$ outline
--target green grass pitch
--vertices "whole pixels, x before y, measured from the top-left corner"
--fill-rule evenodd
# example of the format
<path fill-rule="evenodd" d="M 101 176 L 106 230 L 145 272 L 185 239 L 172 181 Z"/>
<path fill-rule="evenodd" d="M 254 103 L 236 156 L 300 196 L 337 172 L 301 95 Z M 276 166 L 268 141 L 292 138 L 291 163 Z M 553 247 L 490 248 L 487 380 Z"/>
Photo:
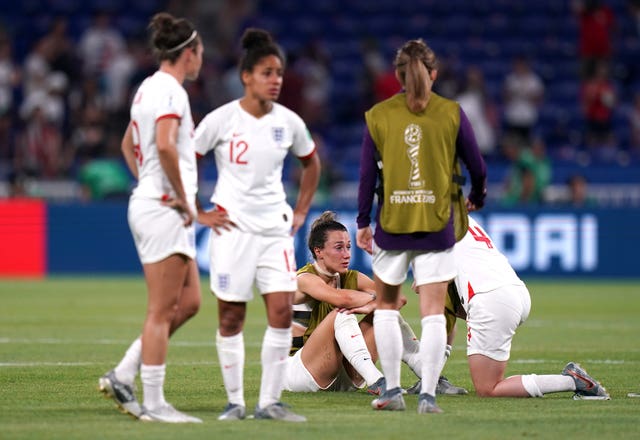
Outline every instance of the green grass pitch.
<path fill-rule="evenodd" d="M 146 299 L 144 283 L 141 278 L 52 278 L 42 281 L 0 280 L 0 439 L 155 439 L 196 438 L 219 439 L 393 439 L 454 438 L 458 439 L 553 438 L 640 438 L 640 398 L 627 398 L 627 392 L 640 392 L 640 282 L 582 281 L 529 281 L 533 312 L 514 340 L 508 374 L 559 374 L 567 361 L 578 361 L 608 388 L 612 401 L 573 401 L 570 393 L 551 394 L 539 399 L 480 399 L 472 392 L 467 396 L 443 396 L 438 399 L 444 415 L 416 415 L 417 397 L 408 395 L 406 412 L 374 412 L 370 407 L 371 397 L 364 392 L 299 394 L 284 393 L 283 400 L 309 419 L 303 424 L 266 421 L 217 422 L 216 418 L 226 401 L 214 344 L 216 313 L 214 298 L 207 292 L 208 280 L 203 277 L 203 304 L 200 313 L 173 337 L 169 352 L 165 397 L 178 408 L 204 419 L 202 425 L 174 425 L 141 423 L 116 411 L 112 402 L 103 398 L 97 390 L 97 378 L 116 364 L 141 327 Z M 257 298 L 249 306 L 245 337 L 246 347 L 245 394 L 249 410 L 256 404 L 260 377 L 259 348 L 266 323 L 263 302 Z M 472 389 L 465 358 L 464 323 L 459 321 L 455 347 L 444 372 L 453 383 Z M 409 303 L 402 312 L 419 336 L 417 298 L 406 288 Z M 403 366 L 403 385 L 409 386 L 416 380 L 410 371 Z"/>

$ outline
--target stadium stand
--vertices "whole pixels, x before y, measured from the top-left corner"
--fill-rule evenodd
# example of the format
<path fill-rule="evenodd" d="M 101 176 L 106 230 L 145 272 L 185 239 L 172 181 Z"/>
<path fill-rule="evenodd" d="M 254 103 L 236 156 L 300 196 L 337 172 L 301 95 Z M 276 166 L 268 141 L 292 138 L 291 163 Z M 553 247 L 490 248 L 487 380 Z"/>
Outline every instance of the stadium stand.
<path fill-rule="evenodd" d="M 85 97 L 83 73 L 71 79 L 64 90 L 65 120 L 58 128 L 62 134 L 65 165 L 56 176 L 21 175 L 14 159 L 27 123 L 19 110 L 25 101 L 25 64 L 39 41 L 50 32 L 56 18 L 65 17 L 68 37 L 76 49 L 97 11 L 108 11 L 113 29 L 126 41 L 128 59 L 134 66 L 125 79 L 129 92 L 152 66 L 143 55 L 144 32 L 149 16 L 156 11 L 180 7 L 178 13 L 203 19 L 215 14 L 238 13 L 238 4 L 244 4 L 243 16 L 234 16 L 233 28 L 216 31 L 216 27 L 206 22 L 208 54 L 202 80 L 189 92 L 201 95 L 191 99 L 201 107 L 195 116 L 233 97 L 224 75 L 235 68 L 238 34 L 248 25 L 262 26 L 274 33 L 292 59 L 289 67 L 316 81 L 308 93 L 328 93 L 322 117 L 312 113 L 316 107 L 307 108 L 311 128 L 323 141 L 334 177 L 328 194 L 332 203 L 353 205 L 357 185 L 359 149 L 363 126 L 363 111 L 373 103 L 372 75 L 388 70 L 396 48 L 406 39 L 422 37 L 432 46 L 444 64 L 437 91 L 444 95 L 459 92 L 465 68 L 474 65 L 482 69 L 487 93 L 501 114 L 503 102 L 502 87 L 514 57 L 525 56 L 545 84 L 545 92 L 534 134 L 545 142 L 552 169 L 551 184 L 547 190 L 550 202 L 562 196 L 567 179 L 576 173 L 586 177 L 596 198 L 604 205 L 640 205 L 640 145 L 635 144 L 629 118 L 634 95 L 640 92 L 640 29 L 632 13 L 633 1 L 615 0 L 606 2 L 616 18 L 612 34 L 613 52 L 608 62 L 617 97 L 611 122 L 614 134 L 612 145 L 586 145 L 585 122 L 580 103 L 581 61 L 578 49 L 579 21 L 570 1 L 544 0 L 489 0 L 485 2 L 421 0 L 317 0 L 303 4 L 297 0 L 167 2 L 159 0 L 86 0 L 26 0 L 16 3 L 0 2 L 0 32 L 11 47 L 10 59 L 21 75 L 21 83 L 8 85 L 13 101 L 0 126 L 0 196 L 10 195 L 16 182 L 25 182 L 25 193 L 57 200 L 74 200 L 81 196 L 76 178 L 81 161 L 74 147 L 74 130 L 79 124 L 71 108 Z M 126 106 L 118 104 L 97 119 L 105 125 L 103 146 L 98 155 L 114 154 L 126 119 Z M 492 203 L 498 203 L 512 163 L 500 153 L 487 157 Z M 216 175 L 210 164 L 202 172 L 208 186 Z M 99 78 L 97 102 L 107 94 L 103 77 Z M 0 73 L 0 88 L 6 84 Z"/>

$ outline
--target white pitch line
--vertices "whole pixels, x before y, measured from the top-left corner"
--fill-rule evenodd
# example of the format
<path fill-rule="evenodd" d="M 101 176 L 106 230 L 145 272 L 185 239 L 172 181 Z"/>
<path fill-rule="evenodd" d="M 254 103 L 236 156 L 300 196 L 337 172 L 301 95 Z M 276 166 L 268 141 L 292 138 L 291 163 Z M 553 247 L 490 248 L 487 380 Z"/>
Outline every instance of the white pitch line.
<path fill-rule="evenodd" d="M 88 340 L 60 339 L 56 338 L 8 338 L 4 337 L 0 339 L 0 344 L 38 345 L 112 345 L 127 346 L 133 341 L 115 340 L 106 339 Z M 170 341 L 170 346 L 191 347 L 214 347 L 216 342 L 212 341 Z M 255 342 L 244 342 L 247 347 L 261 347 L 261 341 L 257 341 Z"/>
<path fill-rule="evenodd" d="M 105 362 L 0 362 L 0 368 L 7 367 L 79 367 L 90 366 L 105 365 Z M 199 362 L 169 362 L 170 365 L 183 366 L 214 365 L 219 365 L 219 362 L 209 361 L 203 361 Z"/>

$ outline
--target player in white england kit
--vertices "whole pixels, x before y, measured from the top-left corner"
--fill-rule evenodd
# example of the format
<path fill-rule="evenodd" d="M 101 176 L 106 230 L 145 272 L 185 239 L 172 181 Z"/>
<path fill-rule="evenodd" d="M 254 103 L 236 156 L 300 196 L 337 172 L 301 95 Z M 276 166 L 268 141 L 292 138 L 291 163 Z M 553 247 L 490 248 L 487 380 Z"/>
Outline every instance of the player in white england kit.
<path fill-rule="evenodd" d="M 128 219 L 138 254 L 143 266 L 148 293 L 147 311 L 141 337 L 134 341 L 117 367 L 99 379 L 99 388 L 106 396 L 114 399 L 120 408 L 141 420 L 177 423 L 199 423 L 201 420 L 178 411 L 165 401 L 163 389 L 166 366 L 165 362 L 169 337 L 199 310 L 200 302 L 200 286 L 198 269 L 195 260 L 195 197 L 197 190 L 197 170 L 193 136 L 194 127 L 188 96 L 182 85 L 185 79 L 196 80 L 201 67 L 203 47 L 200 37 L 189 20 L 175 18 L 168 13 L 159 13 L 152 18 L 150 24 L 152 45 L 160 64 L 159 70 L 145 80 L 138 89 L 131 106 L 131 120 L 122 141 L 122 152 L 131 171 L 138 181 L 129 202 Z M 134 394 L 134 381 L 139 369 L 143 386 L 144 405 L 140 406 Z"/>
<path fill-rule="evenodd" d="M 531 305 L 528 289 L 510 265 L 507 259 L 496 247 L 486 231 L 469 215 L 469 226 L 466 236 L 453 247 L 458 273 L 454 281 L 460 302 L 467 320 L 467 353 L 471 376 L 478 396 L 485 397 L 541 397 L 548 392 L 575 391 L 575 399 L 608 399 L 609 395 L 603 387 L 576 363 L 571 362 L 567 364 L 561 374 L 547 375 L 520 375 L 503 378 L 510 354 L 511 342 L 516 330 L 528 317 Z"/>
<path fill-rule="evenodd" d="M 219 420 L 237 420 L 245 417 L 246 408 L 243 384 L 244 344 L 242 331 L 246 313 L 246 303 L 252 299 L 254 281 L 266 305 L 268 326 L 263 339 L 261 356 L 262 374 L 259 400 L 254 412 L 256 418 L 301 421 L 306 419 L 288 410 L 280 401 L 287 358 L 291 344 L 292 298 L 297 286 L 293 236 L 303 224 L 317 186 L 320 172 L 320 163 L 312 140 L 302 120 L 295 113 L 276 103 L 282 84 L 284 57 L 279 48 L 266 31 L 248 28 L 241 41 L 244 51 L 239 70 L 245 90 L 244 96 L 213 111 L 205 117 L 196 130 L 196 149 L 201 156 L 213 150 L 219 177 L 211 200 L 216 207 L 207 213 L 199 209 L 198 221 L 213 228 L 210 250 L 210 273 L 211 289 L 218 299 L 219 326 L 216 341 L 228 402 Z M 298 157 L 303 167 L 298 198 L 294 210 L 287 203 L 282 181 L 283 162 L 288 153 Z M 227 221 L 212 216 L 222 212 L 229 214 Z"/>

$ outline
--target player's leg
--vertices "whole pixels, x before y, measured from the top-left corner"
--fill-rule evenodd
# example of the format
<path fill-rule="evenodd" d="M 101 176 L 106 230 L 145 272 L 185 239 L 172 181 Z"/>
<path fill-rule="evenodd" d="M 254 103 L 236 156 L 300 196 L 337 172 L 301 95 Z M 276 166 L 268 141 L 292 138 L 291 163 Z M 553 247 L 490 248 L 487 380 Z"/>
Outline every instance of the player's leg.
<path fill-rule="evenodd" d="M 417 286 L 420 298 L 420 305 L 422 334 L 420 341 L 420 355 L 422 363 L 421 379 L 422 383 L 418 411 L 422 413 L 437 413 L 443 411 L 435 404 L 436 388 L 445 359 L 446 337 L 446 321 L 443 313 L 444 303 L 448 281 L 423 284 Z"/>
<path fill-rule="evenodd" d="M 174 254 L 159 262 L 143 265 L 148 292 L 147 314 L 143 328 L 142 337 L 142 354 L 141 379 L 143 384 L 144 404 L 140 420 L 174 422 L 201 422 L 201 420 L 179 412 L 165 401 L 163 388 L 166 369 L 166 356 L 172 321 L 175 319 L 176 311 L 180 296 L 189 274 L 191 259 L 181 254 Z"/>
<path fill-rule="evenodd" d="M 359 324 L 355 315 L 336 312 L 334 320 L 334 336 L 343 355 L 347 361 L 365 381 L 366 385 L 372 387 L 384 377 L 375 365 L 373 361 Z M 379 394 L 383 385 L 381 381 L 377 387 L 377 392 L 371 389 L 371 393 Z"/>
<path fill-rule="evenodd" d="M 338 344 L 334 336 L 334 322 L 338 311 L 334 310 L 326 316 L 314 330 L 307 340 L 304 345 L 304 349 L 301 354 L 302 363 L 313 377 L 319 388 L 324 389 L 330 386 L 334 381 L 342 365 L 342 361 L 343 357 Z"/>
<path fill-rule="evenodd" d="M 284 388 L 288 354 L 291 348 L 292 331 L 291 330 L 293 291 L 266 293 L 262 295 L 266 307 L 268 326 L 262 342 L 261 359 L 262 370 L 259 400 L 254 412 L 255 418 L 264 419 L 275 419 L 296 422 L 306 421 L 306 418 L 290 411 L 280 402 L 281 395 Z"/>
<path fill-rule="evenodd" d="M 254 412 L 256 418 L 276 419 L 295 422 L 303 421 L 307 418 L 289 411 L 280 401 L 281 395 L 284 388 L 287 360 L 292 344 L 292 336 L 293 298 L 297 285 L 295 256 L 292 237 L 287 235 L 280 237 L 256 237 L 259 241 L 259 246 L 253 246 L 259 250 L 257 261 L 256 283 L 265 303 L 268 326 L 263 339 L 261 354 L 262 373 L 259 400 Z"/>
<path fill-rule="evenodd" d="M 218 302 L 218 329 L 216 335 L 216 346 L 222 375 L 228 401 L 226 406 L 220 415 L 218 420 L 236 420 L 244 418 L 246 409 L 243 380 L 244 376 L 245 350 L 243 331 L 246 314 L 246 303 L 253 298 L 253 281 L 255 277 L 256 252 L 253 248 L 253 236 L 236 228 L 223 232 L 210 240 L 210 287 Z"/>
<path fill-rule="evenodd" d="M 435 404 L 436 388 L 441 371 L 444 365 L 447 333 L 444 312 L 448 283 L 457 273 L 452 249 L 441 251 L 420 253 L 413 258 L 412 265 L 416 287 L 419 296 L 422 332 L 420 342 L 420 355 L 422 363 L 422 385 L 418 409 L 418 413 L 437 413 L 443 411 Z"/>
<path fill-rule="evenodd" d="M 216 347 L 228 403 L 219 417 L 219 420 L 236 420 L 244 418 L 246 405 L 244 394 L 243 380 L 245 357 L 245 348 L 243 336 L 243 328 L 246 316 L 246 303 L 226 301 L 218 298 L 218 330 L 216 334 Z"/>
<path fill-rule="evenodd" d="M 200 308 L 201 302 L 201 291 L 199 271 L 196 261 L 191 259 L 188 264 L 188 273 L 183 286 L 179 300 L 175 316 L 171 323 L 170 334 L 171 335 L 191 318 L 196 315 Z"/>

